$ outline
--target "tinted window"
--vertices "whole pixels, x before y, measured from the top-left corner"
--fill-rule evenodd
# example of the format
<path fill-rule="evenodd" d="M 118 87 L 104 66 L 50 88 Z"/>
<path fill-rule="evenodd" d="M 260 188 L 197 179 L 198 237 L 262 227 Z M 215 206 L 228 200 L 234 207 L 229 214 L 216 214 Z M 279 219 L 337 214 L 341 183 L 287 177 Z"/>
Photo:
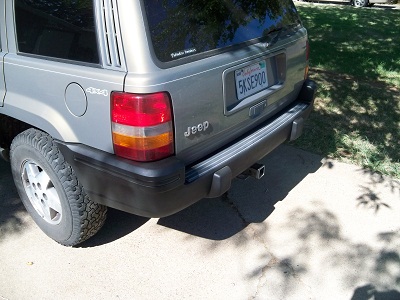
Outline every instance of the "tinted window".
<path fill-rule="evenodd" d="M 260 40 L 272 30 L 299 23 L 297 12 L 291 0 L 177 0 L 144 0 L 148 23 L 154 50 L 159 60 L 166 62 L 207 51 L 232 46 L 256 39 Z"/>
<path fill-rule="evenodd" d="M 57 58 L 93 63 L 99 63 L 99 59 L 95 31 L 94 18 L 93 1 L 89 0 L 15 0 L 16 18 L 16 24 L 18 47 L 20 52 L 40 55 Z"/>

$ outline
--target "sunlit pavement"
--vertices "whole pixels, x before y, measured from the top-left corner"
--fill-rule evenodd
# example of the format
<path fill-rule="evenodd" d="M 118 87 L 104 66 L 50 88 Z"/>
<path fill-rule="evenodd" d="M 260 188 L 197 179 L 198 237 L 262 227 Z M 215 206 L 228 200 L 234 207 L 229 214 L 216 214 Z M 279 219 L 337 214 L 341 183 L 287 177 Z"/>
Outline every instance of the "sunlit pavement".
<path fill-rule="evenodd" d="M 59 245 L 45 236 L 26 215 L 11 182 L 9 165 L 0 161 L 0 299 L 245 299 L 400 299 L 400 182 L 364 171 L 356 166 L 325 160 L 321 157 L 287 146 L 282 146 L 264 160 L 267 172 L 261 180 L 235 180 L 229 194 L 217 199 L 206 199 L 172 217 L 150 220 L 112 210 L 105 226 L 96 236 L 78 248 L 67 248 Z"/>

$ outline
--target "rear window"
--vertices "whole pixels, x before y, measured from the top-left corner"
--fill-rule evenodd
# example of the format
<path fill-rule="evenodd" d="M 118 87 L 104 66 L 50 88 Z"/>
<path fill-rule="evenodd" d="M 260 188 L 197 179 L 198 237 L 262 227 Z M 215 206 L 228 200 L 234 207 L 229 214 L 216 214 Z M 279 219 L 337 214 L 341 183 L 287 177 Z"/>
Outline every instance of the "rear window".
<path fill-rule="evenodd" d="M 300 23 L 297 12 L 292 0 L 173 0 L 144 0 L 149 29 L 155 54 L 160 61 L 165 62 L 173 61 L 181 58 L 214 50 L 222 49 L 247 42 L 256 42 L 261 40 L 274 30 L 291 25 Z"/>

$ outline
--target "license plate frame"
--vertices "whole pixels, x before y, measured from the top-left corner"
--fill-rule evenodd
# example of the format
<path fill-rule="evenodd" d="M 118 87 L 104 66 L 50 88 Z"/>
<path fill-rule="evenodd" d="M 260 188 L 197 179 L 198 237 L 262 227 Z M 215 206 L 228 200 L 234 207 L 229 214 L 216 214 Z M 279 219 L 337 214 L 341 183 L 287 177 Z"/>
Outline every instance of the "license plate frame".
<path fill-rule="evenodd" d="M 261 60 L 257 62 L 235 70 L 234 74 L 236 91 L 236 95 L 239 101 L 241 101 L 246 98 L 255 94 L 269 87 L 268 81 L 268 77 L 266 60 Z"/>

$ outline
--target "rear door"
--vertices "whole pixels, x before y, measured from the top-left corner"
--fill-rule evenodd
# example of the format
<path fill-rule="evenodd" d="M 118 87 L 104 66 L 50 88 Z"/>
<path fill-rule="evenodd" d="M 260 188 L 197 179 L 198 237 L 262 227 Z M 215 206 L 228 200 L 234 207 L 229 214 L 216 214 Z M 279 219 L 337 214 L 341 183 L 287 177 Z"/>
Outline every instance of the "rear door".
<path fill-rule="evenodd" d="M 118 32 L 116 19 L 117 14 L 110 4 L 112 0 L 96 1 L 43 1 L 16 0 L 7 2 L 7 28 L 9 51 L 4 60 L 4 72 L 6 76 L 7 95 L 4 101 L 7 105 L 7 110 L 12 111 L 13 116 L 45 131 L 55 138 L 68 142 L 79 142 L 112 153 L 112 145 L 110 117 L 110 93 L 114 90 L 123 90 L 123 81 L 126 73 L 121 58 L 117 62 L 114 57 L 124 57 L 120 55 L 113 55 L 112 49 L 121 49 L 122 47 L 112 45 L 118 42 L 114 35 L 107 35 L 104 28 L 108 25 L 107 32 Z M 104 19 L 111 20 L 107 23 Z"/>
<path fill-rule="evenodd" d="M 6 50 L 5 19 L 5 1 L 1 1 L 3 2 L 0 2 L 0 106 L 3 106 L 5 93 L 4 71 L 4 55 L 6 54 Z"/>

